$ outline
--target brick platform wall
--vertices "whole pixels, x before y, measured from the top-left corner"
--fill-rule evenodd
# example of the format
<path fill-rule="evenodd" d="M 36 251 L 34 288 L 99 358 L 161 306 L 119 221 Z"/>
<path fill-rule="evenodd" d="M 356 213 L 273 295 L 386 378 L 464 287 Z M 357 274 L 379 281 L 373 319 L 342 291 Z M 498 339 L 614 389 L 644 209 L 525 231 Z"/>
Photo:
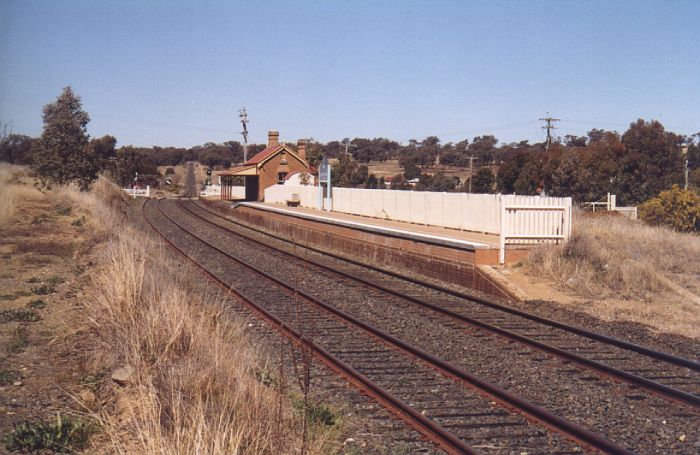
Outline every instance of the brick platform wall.
<path fill-rule="evenodd" d="M 368 232 L 330 224 L 317 222 L 262 210 L 240 206 L 232 210 L 217 204 L 207 203 L 244 223 L 302 244 L 324 249 L 359 260 L 410 271 L 417 274 L 474 289 L 499 297 L 510 298 L 509 294 L 476 268 L 480 253 L 492 254 L 489 250 L 463 250 L 435 245 Z"/>

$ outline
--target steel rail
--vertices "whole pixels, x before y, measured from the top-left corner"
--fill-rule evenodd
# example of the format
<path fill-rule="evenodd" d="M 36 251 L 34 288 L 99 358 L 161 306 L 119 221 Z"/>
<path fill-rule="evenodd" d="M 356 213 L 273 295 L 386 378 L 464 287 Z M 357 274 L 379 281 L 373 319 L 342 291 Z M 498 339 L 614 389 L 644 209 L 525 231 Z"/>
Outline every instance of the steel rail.
<path fill-rule="evenodd" d="M 700 362 L 676 356 L 612 337 L 583 329 L 502 305 L 482 297 L 472 295 L 420 279 L 389 270 L 380 268 L 367 263 L 326 251 L 275 235 L 265 231 L 245 224 L 222 215 L 204 206 L 190 201 L 195 206 L 229 222 L 258 233 L 288 243 L 359 266 L 367 268 L 396 278 L 401 279 L 438 291 L 514 315 L 597 341 L 603 342 L 619 348 L 632 351 L 665 362 L 700 372 Z"/>
<path fill-rule="evenodd" d="M 395 347 L 396 351 L 402 351 L 424 362 L 441 373 L 470 385 L 476 390 L 489 396 L 511 410 L 515 410 L 531 420 L 571 438 L 577 442 L 611 454 L 625 454 L 629 455 L 633 453 L 602 436 L 560 417 L 537 405 L 530 403 L 519 397 L 493 384 L 484 381 L 450 362 L 444 361 L 421 349 L 413 346 L 384 331 L 354 317 L 345 312 L 310 295 L 303 290 L 253 266 L 203 239 L 173 219 L 158 206 L 160 213 L 173 224 L 191 236 L 212 249 L 222 254 L 251 271 L 287 289 L 292 295 L 303 298 L 307 301 L 345 321 L 350 325 L 358 327 L 387 344 Z"/>
<path fill-rule="evenodd" d="M 358 389 L 365 393 L 421 434 L 449 454 L 470 454 L 479 455 L 479 451 L 463 443 L 460 439 L 395 396 L 341 360 L 313 341 L 309 339 L 257 304 L 208 270 L 194 258 L 183 251 L 160 230 L 154 224 L 146 215 L 147 200 L 142 206 L 143 216 L 152 229 L 162 237 L 173 250 L 183 256 L 206 274 L 211 281 L 237 297 L 250 309 L 280 333 L 300 346 L 307 347 L 322 362 Z M 158 206 L 162 214 L 167 217 Z M 199 239 L 191 233 L 194 238 Z"/>
<path fill-rule="evenodd" d="M 603 375 L 640 388 L 671 401 L 700 409 L 700 397 L 604 364 L 565 350 L 476 319 L 430 303 L 387 287 L 342 271 L 332 269 L 317 262 L 273 247 L 260 241 L 233 231 L 201 216 L 186 207 L 184 203 L 178 202 L 179 207 L 201 220 L 229 233 L 298 260 L 320 267 L 332 273 L 363 284 L 389 294 L 406 300 L 457 321 L 521 343 L 596 372 Z"/>

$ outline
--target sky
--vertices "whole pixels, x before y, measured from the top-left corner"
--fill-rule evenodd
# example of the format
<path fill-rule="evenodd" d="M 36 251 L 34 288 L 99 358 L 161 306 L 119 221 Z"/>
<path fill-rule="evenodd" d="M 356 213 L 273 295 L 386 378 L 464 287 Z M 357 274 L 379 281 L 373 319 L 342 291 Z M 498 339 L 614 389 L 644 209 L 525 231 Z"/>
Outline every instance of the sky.
<path fill-rule="evenodd" d="M 324 142 L 349 137 L 385 137 L 402 142 L 434 135 L 444 142 L 455 142 L 493 133 L 502 143 L 526 140 L 537 143 L 545 138 L 542 116 L 561 118 L 555 135 L 584 134 L 593 127 L 623 131 L 637 118 L 660 120 L 668 130 L 685 135 L 700 131 L 700 2 L 695 0 L 567 1 L 363 1 L 148 1 L 0 0 L 0 123 L 20 134 L 41 135 L 41 107 L 54 100 L 65 86 L 72 86 L 92 119 L 87 129 L 92 138 L 113 134 L 120 145 L 188 147 L 209 142 L 241 140 L 238 109 L 245 107 L 249 116 L 250 142 L 265 143 L 268 129 L 280 130 L 280 139 L 289 142 L 311 137 Z"/>

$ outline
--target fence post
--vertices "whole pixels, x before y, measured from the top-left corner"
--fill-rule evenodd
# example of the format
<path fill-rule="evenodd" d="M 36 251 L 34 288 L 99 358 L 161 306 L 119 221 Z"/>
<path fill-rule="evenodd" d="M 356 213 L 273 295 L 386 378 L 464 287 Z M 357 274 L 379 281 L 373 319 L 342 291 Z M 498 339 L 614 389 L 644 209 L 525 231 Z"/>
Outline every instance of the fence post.
<path fill-rule="evenodd" d="M 150 197 L 150 185 L 147 185 L 146 192 L 146 197 Z"/>
<path fill-rule="evenodd" d="M 499 196 L 500 210 L 501 219 L 500 221 L 499 246 L 499 264 L 504 266 L 505 262 L 505 254 L 506 226 L 506 206 L 505 202 L 502 197 Z"/>

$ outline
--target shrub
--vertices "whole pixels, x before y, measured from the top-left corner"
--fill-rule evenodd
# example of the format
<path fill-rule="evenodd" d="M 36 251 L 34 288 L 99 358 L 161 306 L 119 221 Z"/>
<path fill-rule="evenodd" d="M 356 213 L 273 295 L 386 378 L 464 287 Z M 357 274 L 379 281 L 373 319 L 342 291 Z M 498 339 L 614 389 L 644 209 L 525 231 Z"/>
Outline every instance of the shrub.
<path fill-rule="evenodd" d="M 648 200 L 639 207 L 640 218 L 653 225 L 665 225 L 677 231 L 686 232 L 696 232 L 700 231 L 700 197 L 695 191 L 681 189 L 675 184 L 671 189 L 660 193 L 658 197 Z"/>
<path fill-rule="evenodd" d="M 93 430 L 91 425 L 58 414 L 55 423 L 41 423 L 24 422 L 18 425 L 3 438 L 7 450 L 14 451 L 28 451 L 35 452 L 45 450 L 56 452 L 70 452 L 74 449 L 80 449 L 85 447 Z"/>

